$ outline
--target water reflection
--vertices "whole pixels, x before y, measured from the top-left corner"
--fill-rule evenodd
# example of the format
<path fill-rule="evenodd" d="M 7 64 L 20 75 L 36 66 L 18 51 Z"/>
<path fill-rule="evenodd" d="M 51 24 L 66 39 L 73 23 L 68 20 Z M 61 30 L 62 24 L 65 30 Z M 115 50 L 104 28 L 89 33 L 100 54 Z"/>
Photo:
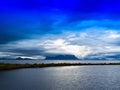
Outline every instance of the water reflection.
<path fill-rule="evenodd" d="M 55 67 L 45 68 L 23 69 L 8 71 L 4 71 L 0 72 L 0 90 L 120 90 L 120 78 L 119 80 L 120 74 L 120 66 L 67 66 L 65 67 Z"/>

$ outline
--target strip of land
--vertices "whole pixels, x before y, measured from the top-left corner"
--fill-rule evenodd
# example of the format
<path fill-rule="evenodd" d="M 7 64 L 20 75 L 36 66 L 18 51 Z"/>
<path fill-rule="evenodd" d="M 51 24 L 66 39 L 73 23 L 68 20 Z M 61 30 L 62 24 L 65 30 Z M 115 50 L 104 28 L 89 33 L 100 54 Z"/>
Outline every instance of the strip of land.
<path fill-rule="evenodd" d="M 120 65 L 120 63 L 56 63 L 42 64 L 14 64 L 4 63 L 0 63 L 0 71 L 5 70 L 11 70 L 15 69 L 28 68 L 37 68 L 50 67 L 64 66 L 77 66 L 90 65 Z"/>

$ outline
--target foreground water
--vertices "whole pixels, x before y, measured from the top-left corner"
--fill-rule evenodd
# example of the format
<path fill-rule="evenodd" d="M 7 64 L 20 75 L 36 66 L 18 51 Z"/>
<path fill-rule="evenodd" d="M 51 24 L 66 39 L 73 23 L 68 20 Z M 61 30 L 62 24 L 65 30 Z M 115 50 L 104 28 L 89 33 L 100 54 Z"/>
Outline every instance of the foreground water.
<path fill-rule="evenodd" d="M 0 90 L 120 90 L 120 66 L 118 65 L 115 66 L 113 65 L 109 66 L 72 66 L 58 67 L 40 68 L 21 69 L 8 71 L 1 71 L 0 74 Z"/>

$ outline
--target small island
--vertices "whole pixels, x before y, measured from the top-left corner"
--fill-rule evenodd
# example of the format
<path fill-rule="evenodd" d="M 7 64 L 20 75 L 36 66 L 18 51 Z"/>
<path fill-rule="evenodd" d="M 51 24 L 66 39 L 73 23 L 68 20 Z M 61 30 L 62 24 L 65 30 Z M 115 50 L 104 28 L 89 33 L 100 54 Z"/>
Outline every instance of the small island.
<path fill-rule="evenodd" d="M 19 69 L 26 68 L 39 68 L 48 67 L 52 67 L 65 66 L 77 66 L 90 65 L 120 65 L 120 63 L 55 63 L 43 64 L 45 63 L 39 64 L 26 64 L 28 63 L 24 64 L 14 64 L 4 63 L 0 63 L 0 71 L 7 70 Z"/>

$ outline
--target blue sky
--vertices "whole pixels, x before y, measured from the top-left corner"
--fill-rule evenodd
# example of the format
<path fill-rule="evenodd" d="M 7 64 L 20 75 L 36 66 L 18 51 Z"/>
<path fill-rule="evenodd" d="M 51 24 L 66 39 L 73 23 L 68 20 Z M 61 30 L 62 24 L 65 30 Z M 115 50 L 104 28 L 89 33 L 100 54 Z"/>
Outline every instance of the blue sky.
<path fill-rule="evenodd" d="M 78 57 L 78 58 L 85 57 L 88 55 L 92 54 L 103 53 L 119 53 L 120 51 L 120 17 L 120 5 L 119 7 L 120 1 L 118 0 L 64 0 L 12 0 L 4 0 L 0 1 L 0 47 L 2 48 L 0 51 L 0 57 L 16 57 L 20 56 L 23 57 L 38 58 L 38 59 L 42 58 L 46 56 L 61 54 L 72 54 Z"/>

